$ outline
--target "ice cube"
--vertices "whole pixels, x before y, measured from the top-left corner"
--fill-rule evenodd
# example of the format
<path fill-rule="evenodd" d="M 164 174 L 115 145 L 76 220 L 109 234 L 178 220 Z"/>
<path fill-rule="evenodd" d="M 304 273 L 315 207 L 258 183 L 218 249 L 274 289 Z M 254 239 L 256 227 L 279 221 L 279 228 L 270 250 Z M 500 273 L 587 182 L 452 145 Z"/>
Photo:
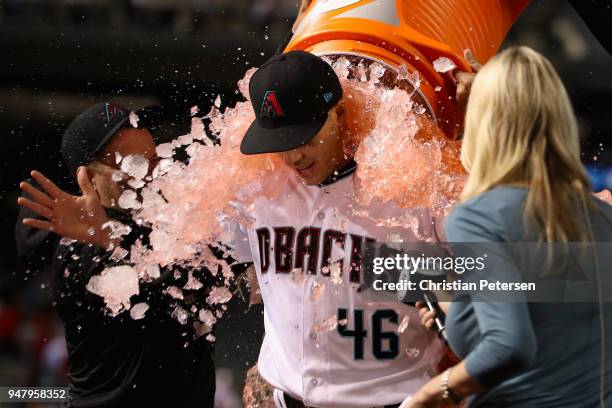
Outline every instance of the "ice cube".
<path fill-rule="evenodd" d="M 188 313 L 185 309 L 180 306 L 177 306 L 173 311 L 171 315 L 171 317 L 177 320 L 180 324 L 184 325 L 187 323 L 188 317 Z"/>
<path fill-rule="evenodd" d="M 302 268 L 295 268 L 291 271 L 290 275 L 291 279 L 294 283 L 302 283 L 306 278 L 304 275 Z"/>
<path fill-rule="evenodd" d="M 337 316 L 335 314 L 330 317 L 314 325 L 313 330 L 314 332 L 319 333 L 323 333 L 328 332 L 333 330 L 337 327 L 338 323 Z"/>
<path fill-rule="evenodd" d="M 373 63 L 370 67 L 370 75 L 371 79 L 375 84 L 379 82 L 380 78 L 385 74 L 386 69 L 382 64 L 378 63 Z"/>
<path fill-rule="evenodd" d="M 149 308 L 149 305 L 146 303 L 136 303 L 130 310 L 130 314 L 131 318 L 135 320 L 139 320 L 143 318 L 146 312 Z"/>
<path fill-rule="evenodd" d="M 124 178 L 125 174 L 119 170 L 115 171 L 114 171 L 111 177 L 112 181 L 117 182 L 122 181 Z"/>
<path fill-rule="evenodd" d="M 111 255 L 110 259 L 116 262 L 118 262 L 125 258 L 128 254 L 129 256 L 129 251 L 121 247 L 115 247 Z"/>
<path fill-rule="evenodd" d="M 143 179 L 147 175 L 149 168 L 149 162 L 144 156 L 140 155 L 130 155 L 125 157 L 124 157 L 121 163 L 121 171 L 128 174 L 128 175 L 137 179 Z"/>
<path fill-rule="evenodd" d="M 63 236 L 60 240 L 60 245 L 64 246 L 68 246 L 73 244 L 74 243 L 78 241 L 70 238 L 64 237 Z"/>
<path fill-rule="evenodd" d="M 172 157 L 174 150 L 172 143 L 164 143 L 156 146 L 156 153 L 158 157 L 163 158 L 168 158 Z"/>
<path fill-rule="evenodd" d="M 450 71 L 455 68 L 456 68 L 456 66 L 452 60 L 446 57 L 440 57 L 434 61 L 433 62 L 434 69 L 436 72 L 443 73 Z"/>
<path fill-rule="evenodd" d="M 118 203 L 119 207 L 126 209 L 140 209 L 142 204 L 138 201 L 136 192 L 132 190 L 125 190 L 119 198 Z"/>
<path fill-rule="evenodd" d="M 172 169 L 174 165 L 174 161 L 172 159 L 168 158 L 164 158 L 158 162 L 158 164 L 154 169 L 152 173 L 152 177 L 155 179 L 162 176 L 167 173 Z"/>
<path fill-rule="evenodd" d="M 86 286 L 87 290 L 103 298 L 106 306 L 110 311 L 112 315 L 116 315 L 122 311 L 130 308 L 130 297 L 139 293 L 138 274 L 136 270 L 130 266 L 124 265 L 120 266 L 112 267 L 103 270 L 100 275 L 95 275 L 91 277 Z"/>
<path fill-rule="evenodd" d="M 406 66 L 407 65 L 401 64 L 398 70 L 398 73 L 397 80 L 403 80 L 408 78 L 409 72 Z"/>
<path fill-rule="evenodd" d="M 139 189 L 143 187 L 146 184 L 144 180 L 138 179 L 132 179 L 127 182 L 127 183 L 129 186 L 135 189 Z"/>
<path fill-rule="evenodd" d="M 198 316 L 199 320 L 204 324 L 209 327 L 212 328 L 217 321 L 217 318 L 213 315 L 211 311 L 206 309 L 200 309 Z"/>
<path fill-rule="evenodd" d="M 156 279 L 160 277 L 160 269 L 158 264 L 148 264 L 144 265 L 138 265 L 139 277 L 141 279 L 144 281 L 150 281 Z"/>
<path fill-rule="evenodd" d="M 213 287 L 210 291 L 206 301 L 210 304 L 215 304 L 226 303 L 231 299 L 232 295 L 227 287 Z"/>
<path fill-rule="evenodd" d="M 191 145 L 189 144 L 193 143 L 193 137 L 191 134 L 187 134 L 185 135 L 179 136 L 177 140 L 178 144 L 182 146 L 185 145 Z"/>
<path fill-rule="evenodd" d="M 185 149 L 185 151 L 190 157 L 194 157 L 198 155 L 199 152 L 202 145 L 199 143 L 193 143 Z"/>
<path fill-rule="evenodd" d="M 397 330 L 398 334 L 400 334 L 402 333 L 408 328 L 410 320 L 410 318 L 408 315 L 404 317 L 400 323 Z"/>
<path fill-rule="evenodd" d="M 130 125 L 134 128 L 137 128 L 139 119 L 137 114 L 133 111 L 132 110 L 129 114 L 129 121 Z"/>
<path fill-rule="evenodd" d="M 192 271 L 189 271 L 188 275 L 188 279 L 187 282 L 183 288 L 183 289 L 188 290 L 197 290 L 203 287 L 203 284 L 198 279 L 194 277 Z"/>
<path fill-rule="evenodd" d="M 325 284 L 320 282 L 313 282 L 313 284 L 311 288 L 310 299 L 310 300 L 314 301 L 318 300 L 323 293 L 325 289 Z"/>
<path fill-rule="evenodd" d="M 341 284 L 342 282 L 342 274 L 341 263 L 339 262 L 335 262 L 330 265 L 330 274 L 331 282 L 336 285 Z"/>
<path fill-rule="evenodd" d="M 131 231 L 131 227 L 120 222 L 115 220 L 109 220 L 102 225 L 102 230 L 110 229 L 109 237 L 112 239 L 119 238 L 130 233 Z"/>
<path fill-rule="evenodd" d="M 416 90 L 417 89 L 420 87 L 421 80 L 418 71 L 414 71 L 414 72 L 408 74 L 407 79 L 413 86 Z"/>
<path fill-rule="evenodd" d="M 182 290 L 179 288 L 175 286 L 170 286 L 166 289 L 166 293 L 174 299 L 184 300 L 182 299 L 184 299 Z"/>

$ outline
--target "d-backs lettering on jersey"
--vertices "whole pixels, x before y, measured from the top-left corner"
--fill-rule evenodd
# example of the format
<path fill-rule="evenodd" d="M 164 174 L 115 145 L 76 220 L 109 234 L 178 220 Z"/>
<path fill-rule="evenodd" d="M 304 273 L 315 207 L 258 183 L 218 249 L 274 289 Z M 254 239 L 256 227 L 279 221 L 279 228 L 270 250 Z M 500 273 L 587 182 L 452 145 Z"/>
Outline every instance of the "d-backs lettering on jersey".
<path fill-rule="evenodd" d="M 281 227 L 261 227 L 256 230 L 259 250 L 260 269 L 261 273 L 269 273 L 271 255 L 274 259 L 275 273 L 288 273 L 296 269 L 300 269 L 306 274 L 314 275 L 318 272 L 325 276 L 329 276 L 332 253 L 334 246 L 342 251 L 349 250 L 350 282 L 355 283 L 361 283 L 360 273 L 362 264 L 362 258 L 365 244 L 376 242 L 375 238 L 359 235 L 346 233 L 333 229 L 324 230 L 320 227 L 309 226 L 303 227 L 297 231 L 293 226 L 285 226 Z M 337 262 L 339 270 L 344 271 L 344 260 L 340 258 Z"/>

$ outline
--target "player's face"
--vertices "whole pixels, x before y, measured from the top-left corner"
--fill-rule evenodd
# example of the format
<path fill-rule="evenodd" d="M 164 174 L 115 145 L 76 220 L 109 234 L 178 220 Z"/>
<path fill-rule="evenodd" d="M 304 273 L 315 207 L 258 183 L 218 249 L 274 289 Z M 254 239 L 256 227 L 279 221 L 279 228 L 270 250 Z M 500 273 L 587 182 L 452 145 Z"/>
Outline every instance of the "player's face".
<path fill-rule="evenodd" d="M 89 166 L 92 170 L 92 181 L 103 202 L 116 202 L 126 188 L 128 179 L 117 181 L 113 181 L 112 176 L 120 168 L 116 163 L 116 153 L 123 157 L 134 155 L 141 155 L 149 161 L 149 172 L 155 166 L 157 159 L 155 148 L 155 143 L 151 134 L 147 129 L 127 128 L 119 131 L 114 135 L 103 149 L 97 156 L 95 166 Z"/>
<path fill-rule="evenodd" d="M 328 112 L 328 118 L 324 126 L 314 138 L 307 144 L 293 150 L 278 153 L 285 163 L 293 169 L 306 185 L 316 185 L 323 181 L 335 171 L 343 167 L 350 159 L 344 152 L 342 135 L 339 118 L 339 108 L 334 108 Z"/>

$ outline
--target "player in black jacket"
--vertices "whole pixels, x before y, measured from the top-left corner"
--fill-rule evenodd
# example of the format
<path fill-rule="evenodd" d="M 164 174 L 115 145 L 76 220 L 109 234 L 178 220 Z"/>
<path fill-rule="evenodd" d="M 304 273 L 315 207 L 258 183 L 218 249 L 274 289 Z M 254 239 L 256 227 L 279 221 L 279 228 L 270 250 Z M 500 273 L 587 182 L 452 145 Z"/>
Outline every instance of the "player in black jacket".
<path fill-rule="evenodd" d="M 88 289 L 91 278 L 114 266 L 129 265 L 129 258 L 120 254 L 139 240 L 142 245 L 148 245 L 149 230 L 134 223 L 130 213 L 117 205 L 118 199 L 126 186 L 127 179 L 116 181 L 113 175 L 118 169 L 116 156 L 140 155 L 155 163 L 155 144 L 149 131 L 144 128 L 132 128 L 128 123 L 129 113 L 124 107 L 102 102 L 86 110 L 73 121 L 63 136 L 61 153 L 67 166 L 77 177 L 83 196 L 74 196 L 63 192 L 41 174 L 33 171 L 32 176 L 42 189 L 38 189 L 27 183 L 20 184 L 26 195 L 18 200 L 24 211 L 16 230 L 19 246 L 29 257 L 44 256 L 47 261 L 37 263 L 51 265 L 53 272 L 52 293 L 54 306 L 64 324 L 69 360 L 70 405 L 76 407 L 183 406 L 213 407 L 215 383 L 211 343 L 205 339 L 206 329 L 197 320 L 200 311 L 206 311 L 205 316 L 213 316 L 223 306 L 206 304 L 207 292 L 215 285 L 223 286 L 227 283 L 223 277 L 218 279 L 206 270 L 191 271 L 192 276 L 200 283 L 185 289 L 188 273 L 174 268 L 162 268 L 149 279 L 139 284 L 139 293 L 129 299 L 131 306 L 141 303 L 137 314 L 124 309 L 112 317 L 102 298 Z M 125 236 L 114 236 L 106 231 L 74 230 L 77 220 L 50 218 L 46 206 L 64 207 L 63 213 L 121 223 Z M 27 216 L 28 211 L 42 217 Z M 74 238 L 58 240 L 57 236 Z"/>

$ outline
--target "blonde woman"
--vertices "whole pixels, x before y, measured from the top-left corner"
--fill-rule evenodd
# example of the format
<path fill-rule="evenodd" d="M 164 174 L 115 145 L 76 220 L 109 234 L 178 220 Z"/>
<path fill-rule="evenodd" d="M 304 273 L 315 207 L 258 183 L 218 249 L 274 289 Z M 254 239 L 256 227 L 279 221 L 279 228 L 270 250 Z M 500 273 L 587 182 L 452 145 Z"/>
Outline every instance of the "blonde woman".
<path fill-rule="evenodd" d="M 529 47 L 517 47 L 506 50 L 488 62 L 475 77 L 468 103 L 461 160 L 469 175 L 460 206 L 449 216 L 446 225 L 447 240 L 454 242 L 612 242 L 612 208 L 591 195 L 589 180 L 581 161 L 576 119 L 565 89 L 550 62 Z M 401 407 L 435 407 L 443 401 L 452 402 L 469 397 L 469 407 L 612 407 L 612 304 L 599 301 L 584 303 L 479 302 L 475 298 L 455 299 L 448 309 L 446 328 L 450 345 L 463 361 L 430 381 Z M 420 313 L 424 325 L 431 326 L 433 314 L 421 308 Z M 601 276 L 610 270 L 601 270 Z"/>

